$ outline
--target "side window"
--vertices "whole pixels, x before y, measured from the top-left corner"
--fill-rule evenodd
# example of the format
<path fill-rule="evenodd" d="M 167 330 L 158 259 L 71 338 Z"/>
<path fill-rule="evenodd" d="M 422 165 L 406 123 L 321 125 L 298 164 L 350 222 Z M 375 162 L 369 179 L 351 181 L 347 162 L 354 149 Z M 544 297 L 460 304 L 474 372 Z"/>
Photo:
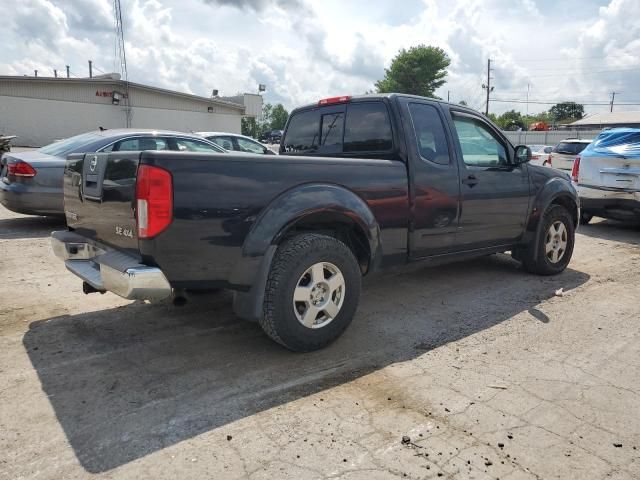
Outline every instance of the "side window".
<path fill-rule="evenodd" d="M 344 137 L 344 152 L 379 152 L 391 150 L 392 146 L 392 133 L 390 119 L 385 105 L 381 102 L 366 102 L 347 105 L 347 112 Z"/>
<path fill-rule="evenodd" d="M 118 142 L 113 146 L 113 151 L 132 151 L 155 150 L 168 150 L 167 142 L 166 139 L 157 137 L 138 137 L 136 138 L 125 139 Z M 106 149 L 102 151 L 107 151 Z"/>
<path fill-rule="evenodd" d="M 239 137 L 235 137 L 240 151 L 245 152 L 259 154 L 265 154 L 265 148 L 258 143 Z"/>
<path fill-rule="evenodd" d="M 509 164 L 507 153 L 503 144 L 483 122 L 466 116 L 458 116 L 454 115 L 454 123 L 457 133 L 463 157 L 464 163 L 469 166 L 484 167 L 490 167 L 505 166 Z"/>
<path fill-rule="evenodd" d="M 340 151 L 342 146 L 343 138 L 344 114 L 341 112 L 336 112 L 334 113 L 324 114 L 321 121 L 322 127 L 320 145 L 328 147 L 339 147 L 337 151 Z"/>
<path fill-rule="evenodd" d="M 450 163 L 449 152 L 445 133 L 441 119 L 436 108 L 432 105 L 411 103 L 409 107 L 410 112 L 413 123 L 417 143 L 420 154 L 426 160 L 439 164 L 446 165 Z"/>
<path fill-rule="evenodd" d="M 316 110 L 299 112 L 293 116 L 286 131 L 286 135 L 282 143 L 284 152 L 293 152 L 297 153 L 314 152 L 317 150 L 319 142 L 320 120 L 320 113 Z"/>
<path fill-rule="evenodd" d="M 221 152 L 213 146 L 209 144 L 195 140 L 191 139 L 175 138 L 177 150 L 181 151 L 200 152 L 217 153 Z"/>
<path fill-rule="evenodd" d="M 208 137 L 207 139 L 218 145 L 223 148 L 230 151 L 234 150 L 233 145 L 232 139 L 229 137 Z"/>

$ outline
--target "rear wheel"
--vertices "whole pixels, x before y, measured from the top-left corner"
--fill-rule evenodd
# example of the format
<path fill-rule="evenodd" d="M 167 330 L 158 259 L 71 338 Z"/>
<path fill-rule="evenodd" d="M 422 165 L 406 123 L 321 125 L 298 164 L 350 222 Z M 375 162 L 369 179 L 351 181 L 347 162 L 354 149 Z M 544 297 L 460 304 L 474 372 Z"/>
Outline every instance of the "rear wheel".
<path fill-rule="evenodd" d="M 361 272 L 357 261 L 350 249 L 338 239 L 324 235 L 308 233 L 298 235 L 284 242 L 277 250 L 267 281 L 262 317 L 260 323 L 265 333 L 275 341 L 294 351 L 310 351 L 320 349 L 339 337 L 352 321 L 359 301 L 361 281 Z"/>
<path fill-rule="evenodd" d="M 558 205 L 552 205 L 545 213 L 542 219 L 542 226 L 535 247 L 533 242 L 522 254 L 521 260 L 526 270 L 541 275 L 553 275 L 562 272 L 567 266 L 571 259 L 575 240 L 575 230 L 571 216 L 565 207 Z"/>

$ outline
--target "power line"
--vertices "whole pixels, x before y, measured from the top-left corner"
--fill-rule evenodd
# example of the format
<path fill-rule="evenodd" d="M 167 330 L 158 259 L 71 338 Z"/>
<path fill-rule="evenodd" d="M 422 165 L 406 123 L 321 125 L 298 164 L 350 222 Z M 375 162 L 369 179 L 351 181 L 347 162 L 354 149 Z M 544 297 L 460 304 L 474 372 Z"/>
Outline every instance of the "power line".
<path fill-rule="evenodd" d="M 541 59 L 529 60 L 513 60 L 514 63 L 541 63 L 555 61 L 559 61 L 566 62 L 583 60 L 604 59 L 626 58 L 633 57 L 630 53 L 625 55 L 607 55 L 603 56 L 583 57 L 575 57 L 565 58 L 553 57 Z"/>
<path fill-rule="evenodd" d="M 570 102 L 566 100 L 546 101 L 537 101 L 529 100 L 529 103 L 533 104 L 552 105 L 560 103 L 580 103 L 581 105 L 596 106 L 607 106 L 611 103 L 602 101 L 598 102 Z M 496 102 L 509 103 L 527 103 L 527 100 L 511 99 L 500 99 L 492 98 L 492 101 Z M 615 105 L 625 106 L 629 106 L 640 105 L 640 103 L 618 103 Z"/>
<path fill-rule="evenodd" d="M 550 77 L 567 76 L 567 74 L 574 73 L 582 75 L 593 75 L 610 73 L 614 73 L 636 71 L 640 71 L 640 67 L 633 67 L 635 68 L 623 69 L 616 69 L 596 71 L 585 71 L 581 69 L 578 69 L 574 71 L 567 71 L 563 73 L 554 74 L 534 75 L 527 75 L 527 78 L 543 78 Z"/>

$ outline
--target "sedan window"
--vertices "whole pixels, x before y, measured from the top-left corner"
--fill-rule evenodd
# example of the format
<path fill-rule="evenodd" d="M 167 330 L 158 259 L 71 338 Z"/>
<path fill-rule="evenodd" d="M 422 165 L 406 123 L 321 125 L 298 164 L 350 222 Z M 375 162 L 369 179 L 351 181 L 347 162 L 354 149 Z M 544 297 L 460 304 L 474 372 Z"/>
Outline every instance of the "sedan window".
<path fill-rule="evenodd" d="M 182 151 L 217 153 L 222 153 L 225 151 L 221 148 L 211 144 L 192 139 L 176 138 L 175 142 L 177 150 Z"/>
<path fill-rule="evenodd" d="M 166 139 L 158 137 L 137 137 L 135 138 L 131 138 L 120 140 L 114 144 L 112 150 L 106 148 L 101 151 L 133 151 L 156 150 L 168 150 L 169 148 Z"/>
<path fill-rule="evenodd" d="M 229 137 L 218 136 L 214 137 L 207 137 L 207 139 L 227 150 L 233 150 L 233 142 L 231 138 Z"/>
<path fill-rule="evenodd" d="M 240 137 L 236 137 L 236 141 L 238 145 L 240 151 L 250 153 L 265 154 L 267 149 L 260 144 L 256 142 L 246 139 Z"/>

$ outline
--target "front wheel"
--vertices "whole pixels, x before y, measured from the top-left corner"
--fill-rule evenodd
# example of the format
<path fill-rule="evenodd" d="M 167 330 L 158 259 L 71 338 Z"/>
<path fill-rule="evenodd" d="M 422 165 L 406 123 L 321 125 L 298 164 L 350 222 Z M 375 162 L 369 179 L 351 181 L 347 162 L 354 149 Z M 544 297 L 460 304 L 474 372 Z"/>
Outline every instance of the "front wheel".
<path fill-rule="evenodd" d="M 541 275 L 552 275 L 560 273 L 566 268 L 571 259 L 575 240 L 575 229 L 571 215 L 566 208 L 560 205 L 552 205 L 545 213 L 542 219 L 542 227 L 536 242 L 531 244 L 522 255 L 522 263 L 527 271 Z"/>
<path fill-rule="evenodd" d="M 269 337 L 291 350 L 304 352 L 316 350 L 324 347 L 339 337 L 352 321 L 359 301 L 361 282 L 361 272 L 357 261 L 350 249 L 341 241 L 333 237 L 317 234 L 308 233 L 298 235 L 285 241 L 276 252 L 266 285 L 263 312 L 260 324 Z"/>

